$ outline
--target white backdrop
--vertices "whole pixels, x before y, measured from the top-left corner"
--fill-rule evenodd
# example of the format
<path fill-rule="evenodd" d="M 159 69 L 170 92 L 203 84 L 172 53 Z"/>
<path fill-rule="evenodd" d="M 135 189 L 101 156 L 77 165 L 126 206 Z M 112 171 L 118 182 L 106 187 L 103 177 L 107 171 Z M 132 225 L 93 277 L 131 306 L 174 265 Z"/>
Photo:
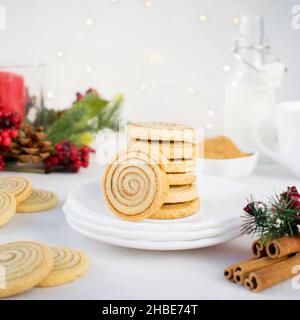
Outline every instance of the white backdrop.
<path fill-rule="evenodd" d="M 233 38 L 237 31 L 237 17 L 241 14 L 264 14 L 266 21 L 266 30 L 272 46 L 272 51 L 284 61 L 289 69 L 284 84 L 279 93 L 279 100 L 300 99 L 300 30 L 291 29 L 292 8 L 300 0 L 138 0 L 0 0 L 0 4 L 6 8 L 7 28 L 0 32 L 1 41 L 0 64 L 14 64 L 44 62 L 47 66 L 45 89 L 47 93 L 47 106 L 61 108 L 67 107 L 74 98 L 74 92 L 93 86 L 99 89 L 102 94 L 108 98 L 118 92 L 124 93 L 126 100 L 123 112 L 124 117 L 134 120 L 167 120 L 187 123 L 197 127 L 209 125 L 213 133 L 220 131 L 222 126 L 223 95 L 224 84 L 230 75 L 234 60 L 228 49 L 232 48 Z"/>

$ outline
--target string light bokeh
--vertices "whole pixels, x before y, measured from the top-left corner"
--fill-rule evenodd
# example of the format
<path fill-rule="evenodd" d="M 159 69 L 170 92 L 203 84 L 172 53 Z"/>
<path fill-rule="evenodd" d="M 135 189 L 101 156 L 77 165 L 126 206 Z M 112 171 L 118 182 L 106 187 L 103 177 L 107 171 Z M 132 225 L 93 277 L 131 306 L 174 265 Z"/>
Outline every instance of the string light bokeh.
<path fill-rule="evenodd" d="M 16 1 L 2 0 L 8 11 L 8 28 L 2 32 L 3 48 L 2 57 L 12 58 L 15 62 L 22 57 L 26 62 L 38 64 L 42 61 L 47 65 L 47 80 L 45 84 L 45 97 L 47 106 L 55 108 L 65 108 L 73 101 L 75 92 L 85 90 L 89 87 L 96 87 L 101 93 L 109 98 L 119 91 L 125 94 L 124 117 L 135 120 L 163 120 L 178 121 L 205 128 L 213 132 L 219 130 L 223 115 L 223 101 L 224 87 L 234 70 L 235 60 L 230 50 L 240 23 L 240 13 L 267 12 L 269 0 L 263 2 L 254 0 L 252 7 L 237 0 L 229 0 L 222 13 L 216 12 L 216 7 L 222 5 L 219 0 L 207 1 L 189 0 L 185 1 L 159 0 L 86 0 L 84 4 L 74 1 L 71 8 L 67 0 L 54 0 L 50 3 L 27 0 L 26 4 Z M 275 23 L 267 28 L 267 32 L 271 32 L 276 27 L 274 18 L 267 20 Z M 283 46 L 279 42 L 275 52 L 282 56 L 277 50 Z M 58 15 L 57 12 L 68 12 L 67 16 Z M 282 28 L 281 22 L 277 20 L 278 28 Z M 11 42 L 16 36 L 18 41 Z M 14 31 L 19 30 L 18 36 Z"/>

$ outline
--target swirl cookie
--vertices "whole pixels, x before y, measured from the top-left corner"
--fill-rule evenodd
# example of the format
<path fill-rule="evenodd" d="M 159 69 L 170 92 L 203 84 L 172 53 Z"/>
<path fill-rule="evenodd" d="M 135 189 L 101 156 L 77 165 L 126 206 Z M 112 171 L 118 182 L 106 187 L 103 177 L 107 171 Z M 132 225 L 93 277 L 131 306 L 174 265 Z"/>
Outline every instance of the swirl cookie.
<path fill-rule="evenodd" d="M 164 204 L 155 214 L 151 215 L 150 219 L 174 219 L 183 218 L 191 215 L 195 213 L 199 210 L 200 206 L 200 202 L 199 198 L 197 198 L 193 200 L 188 202 L 172 204 Z"/>
<path fill-rule="evenodd" d="M 9 222 L 9 220 L 13 217 L 16 212 L 16 202 L 15 197 L 11 194 L 4 192 L 0 191 L 0 226 L 2 226 Z"/>
<path fill-rule="evenodd" d="M 174 186 L 170 186 L 169 191 L 169 192 L 165 201 L 165 203 L 169 204 L 172 203 L 179 203 L 184 202 L 191 201 L 197 198 L 198 196 L 196 185 L 192 185 Z"/>
<path fill-rule="evenodd" d="M 51 251 L 48 246 L 34 242 L 17 242 L 6 244 L 0 246 L 0 266 L 4 269 L 5 288 L 0 290 L 0 297 L 6 297 L 15 295 L 26 291 L 34 287 L 47 277 L 53 266 L 53 260 Z"/>
<path fill-rule="evenodd" d="M 60 246 L 49 246 L 52 252 L 53 258 L 53 269 L 45 279 L 36 286 L 41 287 L 48 287 L 61 285 L 72 281 L 83 275 L 87 271 L 88 267 L 88 258 L 84 253 L 79 250 Z"/>
<path fill-rule="evenodd" d="M 45 211 L 55 207 L 58 201 L 56 194 L 52 192 L 46 190 L 38 189 L 33 189 L 33 190 L 30 196 L 23 202 L 19 205 L 17 207 L 17 212 L 20 213 L 30 213 L 34 212 Z"/>
<path fill-rule="evenodd" d="M 165 201 L 169 190 L 169 186 L 166 174 L 162 167 L 145 152 L 140 150 L 129 149 L 118 154 L 113 162 L 107 166 L 104 172 L 102 183 L 102 187 L 105 200 L 108 205 L 116 215 L 126 220 L 133 221 L 138 221 L 148 217 L 159 209 Z"/>
<path fill-rule="evenodd" d="M 184 125 L 178 124 L 159 122 L 148 123 L 146 122 L 138 122 L 134 123 L 129 123 L 127 127 L 127 131 L 128 139 L 137 140 L 165 141 L 170 141 L 189 142 L 196 143 L 196 131 L 192 128 Z"/>
<path fill-rule="evenodd" d="M 165 169 L 167 173 L 182 173 L 191 172 L 195 171 L 196 160 L 194 159 L 179 159 L 181 160 L 176 159 L 174 160 L 169 160 L 169 162 L 165 165 Z"/>
<path fill-rule="evenodd" d="M 128 143 L 129 146 L 137 146 L 139 145 L 143 147 L 148 149 L 148 152 L 150 155 L 152 150 L 156 150 L 160 152 L 168 159 L 174 160 L 175 159 L 191 159 L 197 157 L 197 144 L 187 142 L 165 141 L 138 140 L 129 140 Z"/>
<path fill-rule="evenodd" d="M 196 182 L 196 176 L 195 174 L 191 172 L 186 172 L 188 173 L 168 173 L 167 176 L 168 182 L 170 186 L 175 185 L 188 185 L 192 184 Z"/>
<path fill-rule="evenodd" d="M 32 186 L 31 182 L 27 179 L 23 177 L 5 177 L 0 179 L 0 191 L 3 191 L 11 194 L 15 196 L 17 205 L 21 204 L 24 201 L 29 197 L 32 192 Z"/>

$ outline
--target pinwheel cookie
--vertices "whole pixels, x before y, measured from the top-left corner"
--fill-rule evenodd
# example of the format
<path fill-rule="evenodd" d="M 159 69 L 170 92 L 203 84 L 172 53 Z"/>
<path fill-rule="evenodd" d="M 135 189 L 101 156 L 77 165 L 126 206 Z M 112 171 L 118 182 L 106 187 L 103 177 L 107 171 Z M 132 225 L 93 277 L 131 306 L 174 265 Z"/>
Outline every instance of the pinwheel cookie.
<path fill-rule="evenodd" d="M 198 211 L 200 206 L 200 200 L 201 199 L 197 198 L 195 199 L 187 202 L 170 204 L 164 204 L 155 214 L 151 215 L 151 219 L 174 219 L 183 218 L 191 215 Z"/>
<path fill-rule="evenodd" d="M 45 279 L 36 286 L 41 287 L 48 287 L 61 285 L 72 281 L 83 275 L 87 271 L 88 267 L 88 259 L 86 255 L 81 251 L 77 249 L 68 248 L 60 246 L 50 246 L 53 258 L 53 269 Z"/>
<path fill-rule="evenodd" d="M 191 172 L 186 172 L 188 173 L 167 173 L 167 176 L 168 182 L 170 186 L 181 185 L 188 185 L 192 184 L 196 182 L 196 177 L 195 173 Z"/>
<path fill-rule="evenodd" d="M 196 157 L 197 153 L 197 144 L 188 142 L 180 141 L 182 142 L 174 141 L 163 141 L 141 140 L 129 140 L 128 143 L 129 146 L 137 146 L 139 145 L 143 147 L 148 149 L 148 152 L 150 155 L 152 150 L 159 151 L 168 159 L 174 160 L 175 159 L 191 159 Z"/>
<path fill-rule="evenodd" d="M 139 122 L 133 123 L 133 122 L 128 124 L 127 129 L 128 138 L 134 140 L 140 140 L 163 141 L 170 141 L 187 142 L 196 143 L 196 131 L 192 128 L 184 125 L 178 124 L 159 122 L 148 123 L 146 122 Z"/>
<path fill-rule="evenodd" d="M 166 199 L 165 203 L 171 204 L 169 203 L 179 203 L 184 202 L 191 201 L 197 198 L 198 196 L 196 185 L 192 184 L 194 185 L 170 186 L 169 191 Z"/>
<path fill-rule="evenodd" d="M 23 177 L 5 177 L 0 179 L 0 191 L 3 191 L 11 194 L 15 196 L 17 205 L 21 204 L 24 201 L 31 195 L 32 191 L 32 186 L 31 181 Z"/>
<path fill-rule="evenodd" d="M 26 291 L 34 287 L 46 278 L 52 269 L 53 265 L 53 260 L 51 251 L 48 246 L 35 242 L 15 242 L 13 243 L 5 244 L 0 246 L 0 265 L 3 271 L 4 279 L 0 291 L 0 297 L 6 297 L 15 295 Z"/>
<path fill-rule="evenodd" d="M 46 190 L 40 189 L 33 189 L 33 190 L 30 196 L 23 202 L 19 205 L 17 207 L 17 212 L 20 213 L 27 213 L 43 211 L 48 210 L 56 206 L 56 205 L 58 201 L 56 194 L 52 192 Z"/>
<path fill-rule="evenodd" d="M 0 226 L 2 226 L 9 222 L 16 212 L 16 201 L 14 196 L 13 195 L 6 192 L 4 192 L 0 191 Z"/>
<path fill-rule="evenodd" d="M 147 152 L 140 149 L 136 150 L 133 148 L 120 153 L 116 157 L 113 162 L 106 167 L 103 177 L 102 186 L 105 200 L 114 213 L 125 220 L 134 221 L 138 221 L 149 217 L 159 209 L 166 200 L 169 190 L 169 186 L 166 174 L 163 168 L 163 164 L 158 164 L 163 157 L 159 156 L 159 162 L 150 157 Z"/>
<path fill-rule="evenodd" d="M 175 159 L 173 160 L 169 160 L 165 167 L 167 173 L 178 173 L 195 172 L 196 159 Z"/>

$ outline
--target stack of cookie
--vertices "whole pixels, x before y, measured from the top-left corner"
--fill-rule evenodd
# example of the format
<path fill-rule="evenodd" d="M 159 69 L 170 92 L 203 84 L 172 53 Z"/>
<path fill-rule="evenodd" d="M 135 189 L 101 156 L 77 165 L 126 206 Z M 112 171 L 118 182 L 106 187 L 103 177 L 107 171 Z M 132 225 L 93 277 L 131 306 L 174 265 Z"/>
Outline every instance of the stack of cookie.
<path fill-rule="evenodd" d="M 131 123 L 128 127 L 129 145 L 128 149 L 116 155 L 115 159 L 108 164 L 104 172 L 102 188 L 105 200 L 114 213 L 125 220 L 138 221 L 146 218 L 161 219 L 173 219 L 186 217 L 196 212 L 199 208 L 200 201 L 197 193 L 195 168 L 196 158 L 196 152 L 195 133 L 194 129 L 180 125 L 155 123 L 151 124 L 139 123 Z"/>
<path fill-rule="evenodd" d="M 9 222 L 15 213 L 27 213 L 43 211 L 50 209 L 56 206 L 58 200 L 56 195 L 52 192 L 46 190 L 38 189 L 34 189 L 30 180 L 24 177 L 7 177 L 3 178 L 0 178 L 0 227 L 4 225 Z"/>
<path fill-rule="evenodd" d="M 150 155 L 160 153 L 160 157 L 159 162 L 166 171 L 169 187 L 169 191 L 165 202 L 158 213 L 153 214 L 150 218 L 161 219 L 171 219 L 185 217 L 195 213 L 199 208 L 200 203 L 195 182 L 196 182 L 196 175 L 195 170 L 197 150 L 196 135 L 195 129 L 184 125 L 165 123 L 130 123 L 127 128 L 128 142 L 129 147 L 135 146 L 139 146 L 146 149 Z"/>

